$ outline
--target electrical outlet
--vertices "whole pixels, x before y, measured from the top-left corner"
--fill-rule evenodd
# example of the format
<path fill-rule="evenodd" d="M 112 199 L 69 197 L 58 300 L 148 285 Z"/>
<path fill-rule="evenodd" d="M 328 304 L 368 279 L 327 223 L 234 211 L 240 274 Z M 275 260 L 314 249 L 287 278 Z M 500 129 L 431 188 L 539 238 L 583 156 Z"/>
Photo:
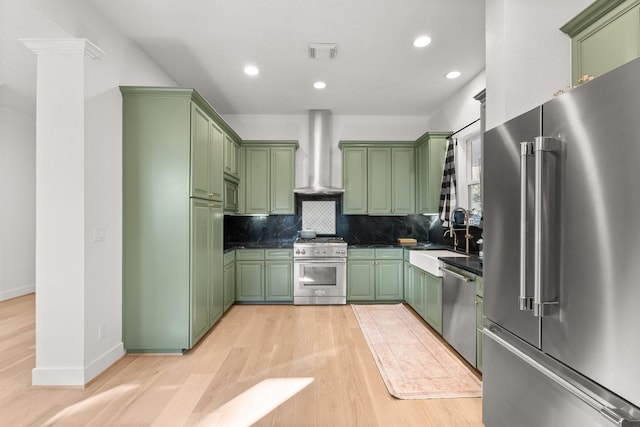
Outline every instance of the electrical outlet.
<path fill-rule="evenodd" d="M 98 339 L 101 340 L 106 338 L 107 336 L 107 324 L 103 322 L 104 323 L 100 323 L 99 328 L 98 335 Z"/>
<path fill-rule="evenodd" d="M 94 230 L 94 242 L 104 242 L 105 240 L 105 228 L 103 227 L 96 227 Z"/>

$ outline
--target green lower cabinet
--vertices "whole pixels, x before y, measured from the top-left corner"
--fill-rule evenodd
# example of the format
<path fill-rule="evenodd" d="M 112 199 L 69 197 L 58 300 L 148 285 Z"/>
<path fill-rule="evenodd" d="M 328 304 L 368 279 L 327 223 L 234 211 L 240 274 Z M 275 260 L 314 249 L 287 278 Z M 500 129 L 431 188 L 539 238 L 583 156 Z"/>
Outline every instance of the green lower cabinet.
<path fill-rule="evenodd" d="M 412 265 L 411 270 L 411 293 L 410 297 L 412 302 L 411 305 L 418 314 L 424 319 L 426 316 L 426 272 Z"/>
<path fill-rule="evenodd" d="M 403 300 L 404 296 L 403 283 L 403 260 L 383 260 L 381 261 L 376 261 L 375 284 L 375 292 L 376 300 L 388 300 L 392 301 L 399 300 Z"/>
<path fill-rule="evenodd" d="M 404 272 L 403 249 L 381 249 L 349 249 L 347 267 L 347 301 L 404 301 Z"/>
<path fill-rule="evenodd" d="M 482 339 L 483 335 L 482 333 L 483 325 L 482 327 L 483 309 L 483 300 L 482 296 L 476 296 L 476 354 L 476 367 L 478 371 L 482 372 Z"/>
<path fill-rule="evenodd" d="M 263 302 L 268 301 L 289 302 L 293 301 L 293 251 L 289 249 L 241 249 L 236 251 L 236 302 Z"/>
<path fill-rule="evenodd" d="M 293 301 L 293 289 L 292 285 L 293 281 L 293 262 L 289 261 L 266 261 L 266 301 Z"/>
<path fill-rule="evenodd" d="M 236 297 L 235 293 L 235 251 L 232 251 L 224 254 L 223 281 L 223 288 L 224 308 L 225 313 L 229 309 L 234 302 Z"/>
<path fill-rule="evenodd" d="M 264 261 L 236 261 L 236 301 L 242 302 L 259 301 L 265 301 L 264 286 Z"/>
<path fill-rule="evenodd" d="M 410 270 L 411 279 L 409 287 L 411 293 L 404 298 L 416 312 L 439 333 L 442 334 L 442 290 L 441 279 L 428 273 L 417 267 L 411 265 Z"/>
<path fill-rule="evenodd" d="M 404 264 L 404 276 L 403 280 L 404 290 L 404 294 L 405 302 L 411 306 L 413 306 L 412 273 L 412 267 L 409 262 L 405 261 Z"/>
<path fill-rule="evenodd" d="M 373 260 L 355 260 L 347 262 L 347 300 L 352 301 L 371 301 L 375 299 L 375 266 Z"/>
<path fill-rule="evenodd" d="M 441 278 L 432 275 L 428 273 L 425 273 L 426 279 L 425 314 L 425 319 L 438 333 L 442 334 L 442 282 Z"/>

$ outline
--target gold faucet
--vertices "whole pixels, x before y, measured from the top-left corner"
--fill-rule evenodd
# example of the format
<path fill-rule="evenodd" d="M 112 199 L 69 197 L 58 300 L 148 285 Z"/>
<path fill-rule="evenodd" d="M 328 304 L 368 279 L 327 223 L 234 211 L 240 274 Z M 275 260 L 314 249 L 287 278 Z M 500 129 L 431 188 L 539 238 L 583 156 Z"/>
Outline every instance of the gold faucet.
<path fill-rule="evenodd" d="M 456 212 L 460 211 L 464 213 L 465 235 L 465 253 L 469 255 L 469 241 L 474 237 L 470 234 L 469 227 L 468 212 L 464 208 L 460 207 L 456 207 L 450 214 L 450 226 L 449 230 L 445 231 L 444 236 L 445 238 L 449 234 L 453 239 L 453 247 L 454 251 L 456 250 L 459 242 L 458 241 L 457 235 L 455 232 L 453 219 Z"/>

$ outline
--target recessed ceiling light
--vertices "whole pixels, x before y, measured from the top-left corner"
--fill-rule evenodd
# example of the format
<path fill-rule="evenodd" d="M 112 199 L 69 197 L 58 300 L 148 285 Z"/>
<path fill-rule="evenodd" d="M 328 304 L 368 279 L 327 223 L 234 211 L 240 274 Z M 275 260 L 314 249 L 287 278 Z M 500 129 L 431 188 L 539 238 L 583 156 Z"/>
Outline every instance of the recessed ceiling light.
<path fill-rule="evenodd" d="M 313 86 L 314 88 L 319 89 L 323 89 L 327 86 L 325 82 L 321 81 L 318 81 L 313 84 Z"/>
<path fill-rule="evenodd" d="M 259 74 L 259 70 L 256 66 L 252 65 L 248 65 L 244 67 L 244 70 L 245 74 L 252 76 L 258 75 Z"/>
<path fill-rule="evenodd" d="M 432 40 L 429 36 L 420 36 L 415 39 L 412 46 L 420 48 L 425 47 L 430 44 Z"/>
<path fill-rule="evenodd" d="M 459 71 L 451 71 L 444 76 L 448 79 L 455 79 L 461 76 L 461 72 Z"/>

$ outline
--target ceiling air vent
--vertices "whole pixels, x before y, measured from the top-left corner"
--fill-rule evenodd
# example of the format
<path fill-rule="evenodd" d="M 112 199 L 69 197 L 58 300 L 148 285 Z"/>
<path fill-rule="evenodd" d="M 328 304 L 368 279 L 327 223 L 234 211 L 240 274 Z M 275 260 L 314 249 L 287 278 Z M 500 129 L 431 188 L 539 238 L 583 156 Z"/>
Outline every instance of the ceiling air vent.
<path fill-rule="evenodd" d="M 308 46 L 309 57 L 312 59 L 334 59 L 337 55 L 338 47 L 338 43 L 310 43 Z"/>

